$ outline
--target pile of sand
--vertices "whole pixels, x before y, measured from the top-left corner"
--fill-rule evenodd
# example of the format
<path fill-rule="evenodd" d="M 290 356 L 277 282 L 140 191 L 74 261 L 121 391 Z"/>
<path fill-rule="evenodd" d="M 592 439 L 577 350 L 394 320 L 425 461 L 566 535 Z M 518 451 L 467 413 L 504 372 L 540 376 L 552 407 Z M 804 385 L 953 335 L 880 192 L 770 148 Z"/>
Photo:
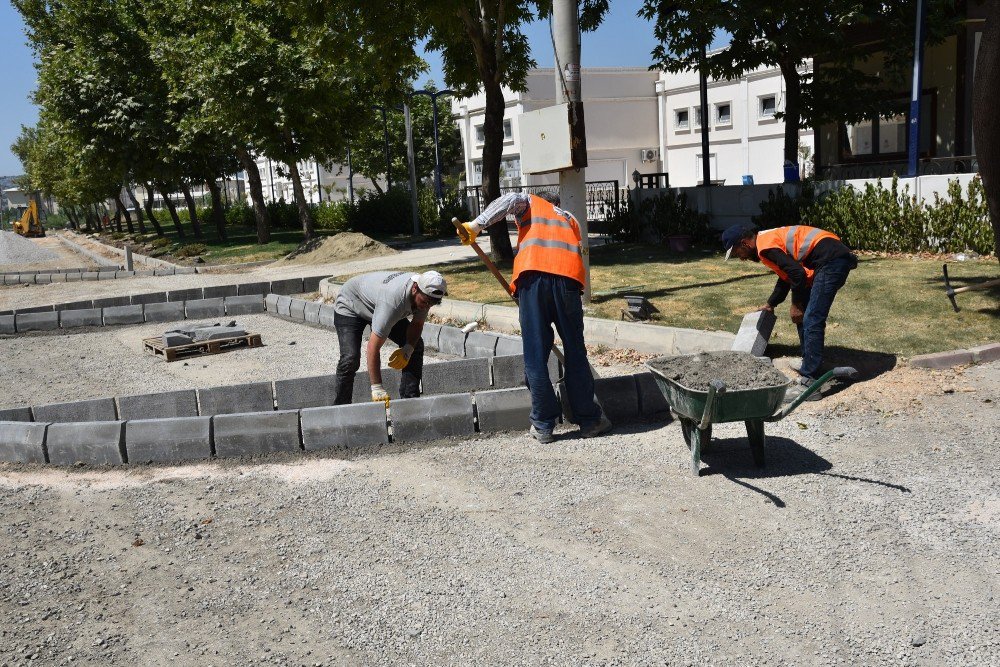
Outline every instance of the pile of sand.
<path fill-rule="evenodd" d="M 59 255 L 47 249 L 27 238 L 22 237 L 14 232 L 0 231 L 0 266 L 9 266 L 26 265 L 38 262 L 45 262 L 59 259 Z"/>
<path fill-rule="evenodd" d="M 398 252 L 388 246 L 361 233 L 345 232 L 333 236 L 314 239 L 301 245 L 294 251 L 275 264 L 312 265 L 326 264 L 345 260 L 349 260 L 393 254 Z"/>
<path fill-rule="evenodd" d="M 685 387 L 700 391 L 707 391 L 710 380 L 717 379 L 724 381 L 728 390 L 753 389 L 785 385 L 789 380 L 766 360 L 760 360 L 747 353 L 741 352 L 719 351 L 671 357 L 661 357 L 648 362 L 651 367 Z"/>

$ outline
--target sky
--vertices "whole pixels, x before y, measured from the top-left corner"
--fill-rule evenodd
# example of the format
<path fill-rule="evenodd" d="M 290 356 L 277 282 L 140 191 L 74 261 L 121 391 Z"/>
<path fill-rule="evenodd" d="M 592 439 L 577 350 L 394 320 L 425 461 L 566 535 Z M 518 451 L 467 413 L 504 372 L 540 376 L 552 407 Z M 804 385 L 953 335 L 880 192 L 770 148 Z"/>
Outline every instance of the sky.
<path fill-rule="evenodd" d="M 37 119 L 37 110 L 28 98 L 35 85 L 36 76 L 32 54 L 27 44 L 22 20 L 8 0 L 0 0 L 0 108 L 0 176 L 17 175 L 23 173 L 19 161 L 10 151 L 10 146 L 19 134 L 22 125 L 33 125 Z M 616 0 L 610 3 L 610 10 L 601 26 L 596 31 L 582 35 L 581 58 L 583 67 L 648 67 L 652 61 L 650 53 L 656 45 L 652 24 L 636 16 L 643 0 Z M 537 21 L 523 27 L 532 47 L 533 56 L 539 67 L 552 67 L 554 61 L 548 22 Z M 431 69 L 418 83 L 423 84 L 431 80 L 443 88 L 440 57 L 433 53 L 426 53 L 424 57 Z"/>

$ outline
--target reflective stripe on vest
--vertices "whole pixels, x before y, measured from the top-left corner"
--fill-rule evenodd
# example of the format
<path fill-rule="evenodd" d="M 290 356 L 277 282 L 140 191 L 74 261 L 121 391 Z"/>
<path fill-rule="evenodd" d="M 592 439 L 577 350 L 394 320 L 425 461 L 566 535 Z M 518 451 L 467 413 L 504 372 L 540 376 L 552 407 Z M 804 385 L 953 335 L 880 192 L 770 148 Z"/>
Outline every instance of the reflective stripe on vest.
<path fill-rule="evenodd" d="M 769 249 L 775 249 L 782 250 L 792 258 L 801 264 L 805 260 L 816 243 L 825 238 L 840 239 L 834 234 L 821 229 L 799 225 L 795 225 L 759 232 L 757 236 L 758 257 L 762 263 L 776 273 L 782 280 L 789 282 L 788 276 L 775 264 L 765 258 L 762 253 Z M 803 266 L 807 284 L 811 285 L 814 277 L 814 271 L 807 267 Z M 800 237 L 796 248 L 796 237 Z"/>
<path fill-rule="evenodd" d="M 583 260 L 581 232 L 575 219 L 568 213 L 537 196 L 531 195 L 528 209 L 518 218 L 518 250 L 514 263 L 514 270 L 511 285 L 516 291 L 517 281 L 522 272 L 533 271 L 568 277 L 584 285 L 586 276 Z"/>
<path fill-rule="evenodd" d="M 798 252 L 795 252 L 795 236 L 799 226 L 797 225 L 788 227 L 788 231 L 785 238 L 785 249 L 786 253 L 797 261 L 801 263 L 805 258 L 812 246 L 814 239 L 824 231 L 817 228 L 813 228 L 807 234 L 803 240 Z"/>

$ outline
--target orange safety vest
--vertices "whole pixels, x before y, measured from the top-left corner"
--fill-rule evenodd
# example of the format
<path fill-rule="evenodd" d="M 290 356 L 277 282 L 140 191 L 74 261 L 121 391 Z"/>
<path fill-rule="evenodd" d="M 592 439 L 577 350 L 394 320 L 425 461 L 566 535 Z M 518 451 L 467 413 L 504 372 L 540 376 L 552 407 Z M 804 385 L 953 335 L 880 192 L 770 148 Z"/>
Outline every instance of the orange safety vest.
<path fill-rule="evenodd" d="M 775 264 L 767 259 L 762 255 L 763 251 L 770 249 L 777 249 L 787 254 L 793 259 L 801 264 L 820 240 L 827 238 L 840 239 L 835 234 L 818 228 L 801 225 L 796 225 L 777 228 L 757 233 L 756 245 L 759 259 L 762 263 L 773 271 L 786 282 L 790 282 L 788 276 Z M 806 276 L 807 283 L 811 287 L 815 271 L 803 266 Z"/>
<path fill-rule="evenodd" d="M 542 198 L 532 195 L 528 209 L 518 220 L 518 253 L 514 261 L 514 271 L 511 285 L 514 290 L 519 276 L 523 271 L 538 271 L 572 278 L 584 286 L 586 278 L 582 254 L 581 233 L 576 219 L 569 213 L 558 208 Z"/>

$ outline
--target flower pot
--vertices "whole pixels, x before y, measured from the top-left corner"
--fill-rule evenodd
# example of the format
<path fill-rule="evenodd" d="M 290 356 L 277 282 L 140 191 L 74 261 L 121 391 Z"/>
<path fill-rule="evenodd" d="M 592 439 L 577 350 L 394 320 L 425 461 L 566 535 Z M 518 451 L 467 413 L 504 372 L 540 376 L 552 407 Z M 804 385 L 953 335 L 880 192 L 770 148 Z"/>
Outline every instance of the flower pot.
<path fill-rule="evenodd" d="M 667 237 L 668 248 L 673 252 L 680 253 L 686 252 L 691 248 L 692 237 L 688 235 L 673 235 Z"/>

